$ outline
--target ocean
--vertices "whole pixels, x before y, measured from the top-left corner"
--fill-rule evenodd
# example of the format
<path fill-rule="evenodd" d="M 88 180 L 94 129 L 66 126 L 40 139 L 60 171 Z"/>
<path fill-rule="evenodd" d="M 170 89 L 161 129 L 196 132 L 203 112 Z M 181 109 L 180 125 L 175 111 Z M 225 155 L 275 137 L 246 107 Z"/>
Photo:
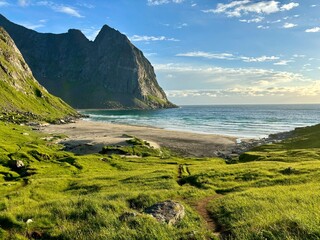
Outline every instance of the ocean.
<path fill-rule="evenodd" d="M 320 123 L 320 104 L 308 105 L 233 105 L 187 106 L 183 106 L 173 109 L 147 110 L 81 110 L 80 112 L 90 116 L 85 120 L 94 121 L 156 127 L 172 130 L 194 132 L 208 134 L 217 134 L 233 136 L 240 138 L 263 138 L 270 134 L 292 130 L 297 127 L 301 127 L 313 125 Z"/>

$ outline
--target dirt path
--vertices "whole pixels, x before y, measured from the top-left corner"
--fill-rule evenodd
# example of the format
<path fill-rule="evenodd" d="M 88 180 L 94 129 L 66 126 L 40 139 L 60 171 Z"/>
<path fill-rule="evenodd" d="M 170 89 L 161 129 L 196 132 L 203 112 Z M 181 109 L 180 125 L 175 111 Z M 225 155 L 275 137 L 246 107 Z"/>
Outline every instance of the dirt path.
<path fill-rule="evenodd" d="M 203 199 L 202 199 L 196 203 L 195 208 L 195 209 L 202 218 L 206 221 L 207 225 L 208 226 L 206 226 L 208 230 L 213 232 L 214 234 L 215 235 L 219 237 L 220 235 L 219 225 L 216 222 L 210 215 L 207 209 L 209 202 L 215 199 L 222 197 L 221 195 L 217 194 L 216 195 L 210 196 Z"/>

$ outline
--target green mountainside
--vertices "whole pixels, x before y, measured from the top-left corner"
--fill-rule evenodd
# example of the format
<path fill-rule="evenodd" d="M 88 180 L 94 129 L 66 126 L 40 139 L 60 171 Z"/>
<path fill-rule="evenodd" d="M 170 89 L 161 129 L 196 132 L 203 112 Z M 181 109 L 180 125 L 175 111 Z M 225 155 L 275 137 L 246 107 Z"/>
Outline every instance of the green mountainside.
<path fill-rule="evenodd" d="M 37 80 L 51 93 L 61 98 L 73 107 L 79 109 L 103 109 L 107 108 L 118 109 L 151 109 L 177 107 L 168 101 L 165 93 L 159 85 L 152 65 L 145 57 L 142 52 L 131 43 L 127 37 L 116 30 L 106 25 L 105 24 L 94 41 L 90 41 L 86 37 L 80 30 L 70 29 L 67 33 L 59 34 L 39 33 L 16 24 L 12 23 L 0 14 L 0 24 L 10 35 L 21 52 Z"/>
<path fill-rule="evenodd" d="M 33 76 L 31 71 L 14 42 L 3 28 L 0 28 L 0 107 L 0 113 L 2 112 L 1 118 L 10 117 L 26 118 L 33 119 L 52 121 L 66 117 L 77 116 L 77 112 L 59 98 L 49 94 L 47 90 L 38 83 Z"/>

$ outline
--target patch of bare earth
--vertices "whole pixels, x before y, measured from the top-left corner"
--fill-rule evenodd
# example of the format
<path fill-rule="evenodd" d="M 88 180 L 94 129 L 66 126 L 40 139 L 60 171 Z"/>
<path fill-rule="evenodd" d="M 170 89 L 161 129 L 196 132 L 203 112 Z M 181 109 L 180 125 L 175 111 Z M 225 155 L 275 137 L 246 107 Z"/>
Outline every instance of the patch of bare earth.
<path fill-rule="evenodd" d="M 195 206 L 195 209 L 201 217 L 205 220 L 207 229 L 213 232 L 215 236 L 219 237 L 221 232 L 220 233 L 221 229 L 220 227 L 217 223 L 216 220 L 212 218 L 212 217 L 207 209 L 208 204 L 215 199 L 222 197 L 221 195 L 217 194 L 215 195 L 209 196 L 198 201 Z"/>

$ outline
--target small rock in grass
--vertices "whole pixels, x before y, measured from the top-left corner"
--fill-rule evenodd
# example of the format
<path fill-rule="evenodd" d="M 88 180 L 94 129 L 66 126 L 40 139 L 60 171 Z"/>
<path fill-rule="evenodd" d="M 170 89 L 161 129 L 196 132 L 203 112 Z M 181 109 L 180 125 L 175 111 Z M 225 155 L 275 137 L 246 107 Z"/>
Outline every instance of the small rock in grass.
<path fill-rule="evenodd" d="M 183 205 L 177 202 L 170 200 L 168 200 L 163 202 L 157 203 L 147 208 L 144 212 L 151 215 L 155 218 L 160 222 L 164 222 L 170 225 L 176 224 L 177 223 L 182 220 L 185 215 L 185 209 Z"/>
<path fill-rule="evenodd" d="M 33 222 L 33 220 L 32 219 L 28 219 L 26 222 L 26 224 L 29 224 Z"/>
<path fill-rule="evenodd" d="M 17 168 L 21 168 L 25 167 L 24 163 L 22 162 L 24 161 L 18 160 L 16 162 L 16 166 Z"/>

